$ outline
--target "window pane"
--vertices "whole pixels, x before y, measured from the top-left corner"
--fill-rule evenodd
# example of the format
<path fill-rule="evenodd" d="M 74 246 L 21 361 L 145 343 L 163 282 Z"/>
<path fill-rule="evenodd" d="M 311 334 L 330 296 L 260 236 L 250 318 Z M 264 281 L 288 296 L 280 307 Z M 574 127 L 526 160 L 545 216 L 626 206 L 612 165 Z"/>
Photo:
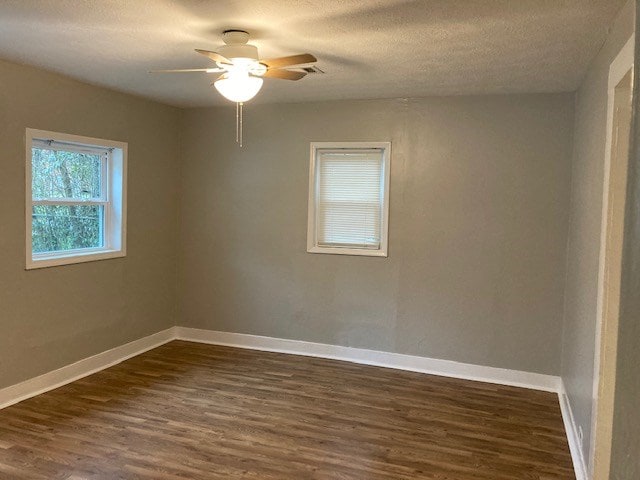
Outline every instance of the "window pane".
<path fill-rule="evenodd" d="M 53 252 L 103 246 L 102 228 L 105 208 L 101 205 L 37 205 L 33 207 L 32 220 L 32 253 Z"/>
<path fill-rule="evenodd" d="M 319 245 L 369 248 L 376 249 L 380 247 L 383 192 L 383 151 L 361 152 L 354 150 L 341 153 L 319 151 L 318 164 L 318 203 L 317 236 Z"/>
<path fill-rule="evenodd" d="M 45 149 L 46 148 L 32 148 L 32 198 L 37 199 L 56 199 L 61 198 L 86 200 L 101 198 L 102 194 L 101 188 L 102 164 L 101 155 L 97 154 Z"/>

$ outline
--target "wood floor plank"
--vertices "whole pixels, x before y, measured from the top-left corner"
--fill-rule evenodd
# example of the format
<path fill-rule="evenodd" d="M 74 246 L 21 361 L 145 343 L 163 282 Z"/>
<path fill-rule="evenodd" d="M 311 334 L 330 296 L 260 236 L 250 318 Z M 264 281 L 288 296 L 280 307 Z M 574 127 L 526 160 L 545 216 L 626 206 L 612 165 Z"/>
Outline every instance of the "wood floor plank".
<path fill-rule="evenodd" d="M 354 364 L 330 360 L 175 341 L 103 371 L 0 411 L 0 479 L 150 479 L 159 480 L 236 478 L 270 480 L 300 479 L 449 480 L 575 480 L 556 394 Z"/>

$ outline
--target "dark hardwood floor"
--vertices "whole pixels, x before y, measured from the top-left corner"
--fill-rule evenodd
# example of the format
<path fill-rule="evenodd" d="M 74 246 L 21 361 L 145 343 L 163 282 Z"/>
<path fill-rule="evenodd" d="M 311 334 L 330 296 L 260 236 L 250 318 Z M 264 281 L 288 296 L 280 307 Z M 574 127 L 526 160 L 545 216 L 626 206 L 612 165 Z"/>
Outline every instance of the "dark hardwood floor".
<path fill-rule="evenodd" d="M 0 411 L 0 479 L 8 479 L 308 479 L 332 479 L 545 480 L 574 478 L 556 394 L 326 360 L 175 341 L 91 376 Z"/>

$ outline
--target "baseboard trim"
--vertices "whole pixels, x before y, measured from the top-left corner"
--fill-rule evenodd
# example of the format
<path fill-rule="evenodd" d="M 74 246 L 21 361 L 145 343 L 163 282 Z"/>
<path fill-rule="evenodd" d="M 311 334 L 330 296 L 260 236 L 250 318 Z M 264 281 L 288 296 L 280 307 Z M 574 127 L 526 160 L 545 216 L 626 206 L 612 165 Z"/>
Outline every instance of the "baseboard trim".
<path fill-rule="evenodd" d="M 558 392 L 562 416 L 565 429 L 576 476 L 576 480 L 588 480 L 589 476 L 579 437 L 578 430 L 573 414 L 570 402 L 563 382 L 560 380 L 559 392 Z"/>
<path fill-rule="evenodd" d="M 174 340 L 180 340 L 248 349 L 324 358 L 448 377 L 553 392 L 559 395 L 562 416 L 574 465 L 577 480 L 588 480 L 586 465 L 583 457 L 571 408 L 562 380 L 557 376 L 462 363 L 453 361 L 319 343 L 176 326 L 100 353 L 66 366 L 0 390 L 0 409 L 54 389 L 112 366 Z"/>
<path fill-rule="evenodd" d="M 164 344 L 176 338 L 175 326 L 162 331 L 100 353 L 63 367 L 14 385 L 0 389 L 0 409 L 4 408 L 40 394 L 54 389 L 117 364 L 123 361 Z"/>
<path fill-rule="evenodd" d="M 340 360 L 355 363 L 410 371 L 462 379 L 554 392 L 558 392 L 560 381 L 559 377 L 549 375 L 476 365 L 438 359 L 357 348 L 295 340 L 218 331 L 206 330 L 184 327 L 176 327 L 177 338 L 181 340 L 250 349 Z"/>

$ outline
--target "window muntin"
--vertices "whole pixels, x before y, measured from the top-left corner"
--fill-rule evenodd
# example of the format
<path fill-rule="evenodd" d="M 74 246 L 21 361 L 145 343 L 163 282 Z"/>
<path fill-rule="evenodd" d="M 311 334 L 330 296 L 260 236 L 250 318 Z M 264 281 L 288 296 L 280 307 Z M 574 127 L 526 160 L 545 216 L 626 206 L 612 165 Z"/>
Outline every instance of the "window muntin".
<path fill-rule="evenodd" d="M 327 253 L 381 256 L 387 256 L 388 195 L 390 154 L 390 144 L 386 142 L 370 143 L 312 143 L 311 154 L 310 189 L 308 235 L 308 251 L 314 253 Z"/>
<path fill-rule="evenodd" d="M 123 143 L 27 129 L 27 269 L 125 256 L 124 230 L 126 215 L 125 209 L 126 144 Z"/>

